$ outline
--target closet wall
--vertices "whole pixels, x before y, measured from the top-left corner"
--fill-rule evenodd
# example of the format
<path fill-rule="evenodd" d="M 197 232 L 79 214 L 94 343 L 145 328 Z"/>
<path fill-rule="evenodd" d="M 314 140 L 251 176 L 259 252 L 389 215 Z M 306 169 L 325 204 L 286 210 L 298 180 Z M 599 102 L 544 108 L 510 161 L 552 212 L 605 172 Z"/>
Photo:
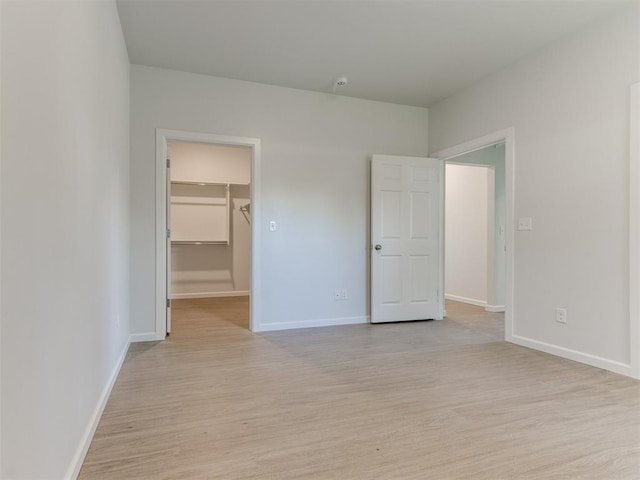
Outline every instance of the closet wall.
<path fill-rule="evenodd" d="M 177 244 L 172 241 L 171 256 L 172 280 L 171 293 L 173 298 L 189 298 L 243 295 L 249 294 L 250 276 L 250 254 L 251 246 L 250 211 L 242 212 L 241 207 L 250 203 L 250 190 L 251 148 L 176 142 L 170 142 L 171 182 L 193 182 L 229 184 L 230 220 L 225 220 L 226 186 L 203 186 L 172 183 L 172 240 L 213 240 L 221 242 L 216 244 Z M 190 195 L 194 198 L 192 203 L 203 202 L 202 211 L 198 212 L 198 207 L 185 207 L 183 200 Z M 193 238 L 181 238 L 186 230 Z"/>

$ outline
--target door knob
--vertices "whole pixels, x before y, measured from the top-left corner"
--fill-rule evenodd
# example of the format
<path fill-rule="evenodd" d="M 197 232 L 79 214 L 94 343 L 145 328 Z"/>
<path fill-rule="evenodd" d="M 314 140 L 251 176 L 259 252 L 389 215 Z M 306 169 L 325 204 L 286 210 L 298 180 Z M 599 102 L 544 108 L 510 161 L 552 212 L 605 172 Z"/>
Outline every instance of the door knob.
<path fill-rule="evenodd" d="M 383 247 L 379 244 L 376 244 L 374 248 L 375 248 L 376 251 L 380 251 L 382 248 Z"/>

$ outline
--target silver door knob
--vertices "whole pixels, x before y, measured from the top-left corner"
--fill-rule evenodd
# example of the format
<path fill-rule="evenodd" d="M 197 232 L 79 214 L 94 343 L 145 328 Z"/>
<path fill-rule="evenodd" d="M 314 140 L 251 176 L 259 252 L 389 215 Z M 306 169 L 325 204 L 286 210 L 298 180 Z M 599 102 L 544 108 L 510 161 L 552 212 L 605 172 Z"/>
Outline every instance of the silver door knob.
<path fill-rule="evenodd" d="M 383 247 L 379 244 L 376 244 L 374 248 L 375 248 L 376 251 L 380 251 L 382 248 Z"/>

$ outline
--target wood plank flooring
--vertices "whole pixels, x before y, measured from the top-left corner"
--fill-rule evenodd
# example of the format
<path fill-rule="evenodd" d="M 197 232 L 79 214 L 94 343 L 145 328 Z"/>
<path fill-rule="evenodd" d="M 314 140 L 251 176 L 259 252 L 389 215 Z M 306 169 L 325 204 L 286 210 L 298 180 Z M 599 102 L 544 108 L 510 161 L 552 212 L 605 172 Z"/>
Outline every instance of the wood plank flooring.
<path fill-rule="evenodd" d="M 640 383 L 631 379 L 503 342 L 502 315 L 485 313 L 478 308 L 448 301 L 446 321 L 332 327 L 253 334 L 247 330 L 247 298 L 175 300 L 173 334 L 164 342 L 132 345 L 79 476 L 83 479 L 298 479 L 313 480 L 354 479 L 605 480 L 609 479 L 640 480 Z"/>

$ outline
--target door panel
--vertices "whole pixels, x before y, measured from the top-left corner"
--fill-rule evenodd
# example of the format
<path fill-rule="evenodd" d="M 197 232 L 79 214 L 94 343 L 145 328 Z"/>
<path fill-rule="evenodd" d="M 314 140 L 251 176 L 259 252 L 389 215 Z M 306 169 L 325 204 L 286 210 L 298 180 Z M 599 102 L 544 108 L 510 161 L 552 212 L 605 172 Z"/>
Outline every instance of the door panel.
<path fill-rule="evenodd" d="M 400 304 L 402 297 L 402 266 L 401 264 L 402 258 L 399 256 L 386 255 L 381 258 L 382 270 L 382 279 L 383 285 L 382 292 L 383 298 L 381 299 L 383 304 Z"/>
<path fill-rule="evenodd" d="M 429 235 L 429 229 L 431 224 L 430 199 L 430 193 L 411 193 L 410 195 L 410 229 L 411 227 L 410 238 L 413 240 L 427 240 Z"/>
<path fill-rule="evenodd" d="M 411 255 L 410 260 L 411 281 L 410 284 L 411 294 L 410 303 L 428 302 L 430 288 L 428 275 L 424 275 L 424 272 L 428 272 L 431 267 L 430 262 L 430 257 L 426 255 Z"/>
<path fill-rule="evenodd" d="M 441 200 L 443 163 L 435 159 L 378 155 L 372 157 L 371 196 L 371 237 L 372 241 L 371 258 L 371 323 L 442 318 L 441 284 L 442 280 L 441 268 L 442 248 L 440 237 L 442 210 Z"/>
<path fill-rule="evenodd" d="M 382 216 L 384 220 L 382 223 L 382 237 L 386 239 L 396 238 L 396 239 L 401 237 L 400 223 L 401 211 L 401 196 L 399 192 L 394 192 L 382 191 Z"/>

